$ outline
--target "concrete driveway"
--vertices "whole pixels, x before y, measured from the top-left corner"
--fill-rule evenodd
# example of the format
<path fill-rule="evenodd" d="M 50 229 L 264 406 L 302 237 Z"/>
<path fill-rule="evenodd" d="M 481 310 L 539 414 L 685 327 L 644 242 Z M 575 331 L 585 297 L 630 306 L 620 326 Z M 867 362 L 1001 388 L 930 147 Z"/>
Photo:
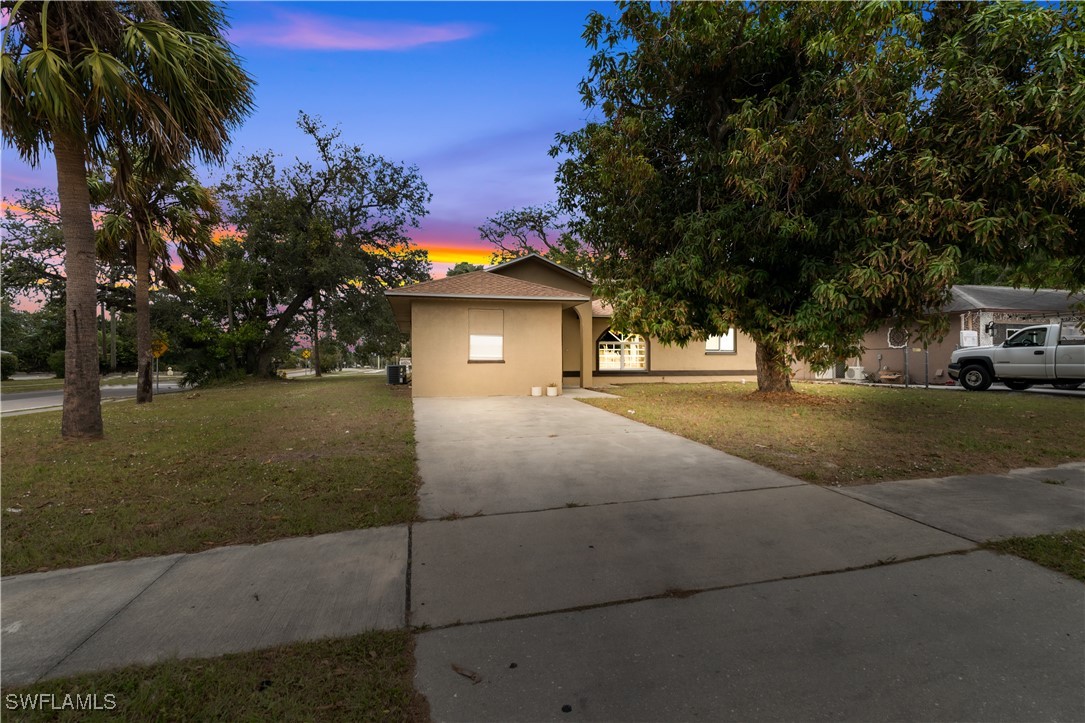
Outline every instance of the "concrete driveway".
<path fill-rule="evenodd" d="M 1079 685 L 1085 670 L 1085 585 L 1027 562 L 977 549 L 975 519 L 966 534 L 911 519 L 898 494 L 897 506 L 808 485 L 709 448 L 565 398 L 416 399 L 415 408 L 423 522 L 413 527 L 409 614 L 411 623 L 427 629 L 417 637 L 417 683 L 437 720 L 876 720 L 909 719 L 1004 720 L 1085 719 L 1085 698 Z M 1072 488 L 1026 480 L 1032 492 L 1072 493 Z"/>

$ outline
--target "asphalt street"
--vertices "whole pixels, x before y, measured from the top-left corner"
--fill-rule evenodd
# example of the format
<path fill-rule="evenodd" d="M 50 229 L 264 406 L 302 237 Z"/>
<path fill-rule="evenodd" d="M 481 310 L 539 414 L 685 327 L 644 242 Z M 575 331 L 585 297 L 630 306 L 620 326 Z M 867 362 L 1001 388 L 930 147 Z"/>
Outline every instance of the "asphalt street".
<path fill-rule="evenodd" d="M 5 416 L 49 411 L 61 409 L 63 400 L 63 391 L 58 389 L 8 393 L 0 395 L 0 412 Z M 129 385 L 101 386 L 101 397 L 103 401 L 117 401 L 136 397 L 136 384 Z M 155 394 L 163 394 L 177 392 L 182 389 L 177 381 L 163 381 L 156 389 Z"/>

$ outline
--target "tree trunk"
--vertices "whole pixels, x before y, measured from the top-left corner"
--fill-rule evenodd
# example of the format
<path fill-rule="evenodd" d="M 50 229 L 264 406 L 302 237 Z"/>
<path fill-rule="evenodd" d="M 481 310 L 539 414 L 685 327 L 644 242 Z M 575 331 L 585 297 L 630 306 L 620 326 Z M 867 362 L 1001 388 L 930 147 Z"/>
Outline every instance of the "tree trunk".
<path fill-rule="evenodd" d="M 110 313 L 110 331 L 111 335 L 110 350 L 110 368 L 111 372 L 116 372 L 117 368 L 117 350 L 116 317 L 117 311 L 114 307 Z"/>
<path fill-rule="evenodd" d="M 784 349 L 774 344 L 758 341 L 756 345 L 756 363 L 759 392 L 792 392 L 791 377 L 791 370 L 788 357 Z"/>
<path fill-rule="evenodd" d="M 58 191 L 65 248 L 66 300 L 65 374 L 61 434 L 66 438 L 99 438 L 103 436 L 96 326 L 96 247 L 87 181 L 84 142 L 78 135 L 56 132 L 53 136 L 54 153 L 57 167 Z"/>
<path fill-rule="evenodd" d="M 238 355 L 236 339 L 233 334 L 235 326 L 234 319 L 234 312 L 232 302 L 232 294 L 230 284 L 230 278 L 227 273 L 225 291 L 226 295 L 227 317 L 228 332 L 230 336 L 231 342 L 230 367 L 232 371 L 237 372 L 237 359 Z"/>
<path fill-rule="evenodd" d="M 298 294 L 278 317 L 278 321 L 264 339 L 256 357 L 256 375 L 260 377 L 272 377 L 272 365 L 274 354 L 287 329 L 311 295 L 311 291 L 305 290 Z"/>
<path fill-rule="evenodd" d="M 101 342 L 99 358 L 100 360 L 100 364 L 104 364 L 108 360 L 107 351 L 107 337 L 106 314 L 106 305 L 104 301 L 102 301 L 99 306 L 100 310 L 100 324 Z"/>
<path fill-rule="evenodd" d="M 311 336 L 313 345 L 312 352 L 314 375 L 319 378 L 322 374 L 320 361 L 319 340 L 319 292 L 315 292 L 313 296 L 312 305 L 312 312 L 313 314 L 311 327 L 312 329 Z"/>
<path fill-rule="evenodd" d="M 136 250 L 135 269 L 136 273 L 135 286 L 136 340 L 138 379 L 136 404 L 152 402 L 153 396 L 150 304 L 149 299 L 150 271 L 150 248 L 145 234 L 137 231 L 135 235 Z"/>

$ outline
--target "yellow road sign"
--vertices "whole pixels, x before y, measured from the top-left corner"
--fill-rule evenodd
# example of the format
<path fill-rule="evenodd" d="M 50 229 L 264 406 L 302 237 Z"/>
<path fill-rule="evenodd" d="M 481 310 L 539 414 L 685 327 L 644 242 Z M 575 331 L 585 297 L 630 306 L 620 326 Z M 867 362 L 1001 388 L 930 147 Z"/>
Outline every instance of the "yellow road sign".
<path fill-rule="evenodd" d="M 151 350 L 154 357 L 159 358 L 165 354 L 168 350 L 168 346 L 163 340 L 153 340 L 151 346 Z"/>

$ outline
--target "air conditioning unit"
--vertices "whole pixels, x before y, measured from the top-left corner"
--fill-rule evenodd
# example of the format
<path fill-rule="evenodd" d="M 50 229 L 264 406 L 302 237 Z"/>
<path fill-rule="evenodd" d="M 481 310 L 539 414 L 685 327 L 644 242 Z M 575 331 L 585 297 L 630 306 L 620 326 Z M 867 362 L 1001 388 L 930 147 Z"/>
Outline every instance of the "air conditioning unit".
<path fill-rule="evenodd" d="M 815 379 L 820 380 L 832 380 L 834 377 L 834 370 L 831 366 L 830 368 L 815 373 Z"/>
<path fill-rule="evenodd" d="M 860 381 L 866 378 L 865 370 L 863 366 L 851 366 L 846 369 L 845 376 L 846 379 Z"/>

